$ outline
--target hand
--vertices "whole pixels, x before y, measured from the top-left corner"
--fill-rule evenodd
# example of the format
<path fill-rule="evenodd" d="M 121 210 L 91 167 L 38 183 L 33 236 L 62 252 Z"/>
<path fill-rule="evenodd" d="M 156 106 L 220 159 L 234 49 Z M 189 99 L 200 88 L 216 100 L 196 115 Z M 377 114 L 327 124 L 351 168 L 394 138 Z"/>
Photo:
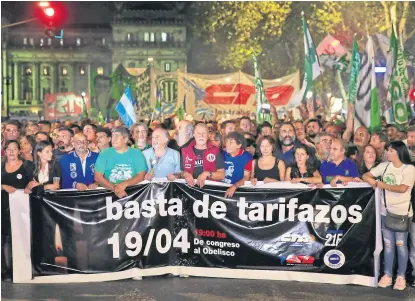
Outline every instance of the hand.
<path fill-rule="evenodd" d="M 120 199 L 128 196 L 126 192 L 125 191 L 121 191 L 119 192 L 115 192 L 115 194 L 119 199 L 120 197 Z"/>
<path fill-rule="evenodd" d="M 31 190 L 35 187 L 41 184 L 39 184 L 39 183 L 35 181 L 30 181 L 32 182 L 29 182 L 26 188 Z"/>
<path fill-rule="evenodd" d="M 265 183 L 269 183 L 274 182 L 274 180 L 270 178 L 266 177 L 263 181 Z"/>
<path fill-rule="evenodd" d="M 13 187 L 8 185 L 2 185 L 4 190 L 10 194 L 15 192 L 16 190 L 17 189 Z"/>
<path fill-rule="evenodd" d="M 88 189 L 97 189 L 98 188 L 98 184 L 96 183 L 92 183 L 88 185 Z"/>
<path fill-rule="evenodd" d="M 209 175 L 209 172 L 202 172 L 197 179 L 197 185 L 202 188 L 205 184 L 205 182 Z"/>
<path fill-rule="evenodd" d="M 227 189 L 225 194 L 225 198 L 226 198 L 230 197 L 229 198 L 233 196 L 237 188 L 235 185 L 233 185 Z"/>
<path fill-rule="evenodd" d="M 167 178 L 169 181 L 175 181 L 177 179 L 175 175 L 173 174 L 169 174 Z"/>
<path fill-rule="evenodd" d="M 117 196 L 119 195 L 117 194 L 122 194 L 122 192 L 125 192 L 126 187 L 127 189 L 127 185 L 124 181 L 124 183 L 120 183 L 115 185 L 114 187 L 114 191 Z"/>
<path fill-rule="evenodd" d="M 190 173 L 186 172 L 185 171 L 184 178 L 185 180 L 188 185 L 192 187 L 194 186 L 194 179 L 192 175 Z"/>
<path fill-rule="evenodd" d="M 356 178 L 353 178 L 353 182 L 362 182 L 364 181 L 360 178 L 358 177 L 354 177 Z"/>
<path fill-rule="evenodd" d="M 145 175 L 145 180 L 151 181 L 153 177 L 152 174 L 148 173 Z"/>
<path fill-rule="evenodd" d="M 333 187 L 337 187 L 337 183 L 338 179 L 336 175 L 335 177 L 332 177 L 334 178 L 330 181 L 330 185 Z"/>
<path fill-rule="evenodd" d="M 343 181 L 340 183 L 344 186 L 346 186 L 350 183 L 348 182 L 354 182 L 352 181 Z"/>
<path fill-rule="evenodd" d="M 84 191 L 88 189 L 88 186 L 82 183 L 77 183 L 75 187 L 76 189 L 80 191 Z"/>
<path fill-rule="evenodd" d="M 49 184 L 44 186 L 44 189 L 47 190 L 59 190 L 60 187 L 58 183 L 53 183 L 55 184 Z"/>
<path fill-rule="evenodd" d="M 27 188 L 25 188 L 24 191 L 25 194 L 31 194 L 32 192 L 33 191 Z"/>
<path fill-rule="evenodd" d="M 384 182 L 380 181 L 378 181 L 377 184 L 376 188 L 377 187 L 383 189 L 385 189 L 386 191 L 387 187 L 386 184 Z"/>
<path fill-rule="evenodd" d="M 291 183 L 296 184 L 300 183 L 302 179 L 300 178 L 293 178 L 291 181 Z"/>
<path fill-rule="evenodd" d="M 255 186 L 256 186 L 258 182 L 257 178 L 252 178 L 251 180 L 251 184 Z"/>
<path fill-rule="evenodd" d="M 276 114 L 277 113 L 276 108 L 275 106 L 271 104 L 270 107 L 270 111 L 272 114 Z"/>

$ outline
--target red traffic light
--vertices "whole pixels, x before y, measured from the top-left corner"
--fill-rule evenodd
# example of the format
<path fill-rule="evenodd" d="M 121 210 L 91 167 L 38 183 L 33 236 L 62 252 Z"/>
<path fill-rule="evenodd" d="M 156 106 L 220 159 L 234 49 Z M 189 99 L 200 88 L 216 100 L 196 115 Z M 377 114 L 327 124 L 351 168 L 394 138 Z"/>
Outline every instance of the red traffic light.
<path fill-rule="evenodd" d="M 48 27 L 58 27 L 62 25 L 66 20 L 66 8 L 62 2 L 51 2 L 43 1 L 37 3 L 35 9 L 35 16 L 40 22 Z"/>

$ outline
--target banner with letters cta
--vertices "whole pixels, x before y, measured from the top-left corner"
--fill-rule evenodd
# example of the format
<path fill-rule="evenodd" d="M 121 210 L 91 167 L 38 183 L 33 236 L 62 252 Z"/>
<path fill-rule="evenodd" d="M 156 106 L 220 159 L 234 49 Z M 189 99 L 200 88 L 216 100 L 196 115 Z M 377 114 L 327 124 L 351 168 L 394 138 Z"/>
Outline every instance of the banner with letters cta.
<path fill-rule="evenodd" d="M 378 208 L 374 190 L 370 187 L 311 189 L 301 184 L 295 185 L 280 183 L 291 188 L 267 188 L 273 186 L 239 188 L 232 199 L 224 198 L 227 186 L 208 184 L 202 188 L 179 182 L 154 182 L 135 186 L 127 189 L 128 197 L 120 200 L 108 190 L 48 192 L 41 196 L 31 196 L 32 260 L 35 277 L 30 281 L 39 282 L 103 281 L 166 274 L 234 278 L 291 280 L 375 286 L 377 276 L 379 237 L 377 216 Z"/>
<path fill-rule="evenodd" d="M 256 116 L 255 83 L 255 77 L 249 75 L 242 72 L 214 75 L 207 75 L 178 72 L 178 105 L 182 103 L 186 113 L 190 114 L 197 120 L 202 118 L 211 119 L 216 112 L 218 118 L 227 118 L 244 115 L 254 117 Z M 299 70 L 297 72 L 278 79 L 267 80 L 263 80 L 266 94 L 269 104 L 276 106 L 278 111 L 284 111 L 287 105 L 300 88 L 300 79 Z"/>

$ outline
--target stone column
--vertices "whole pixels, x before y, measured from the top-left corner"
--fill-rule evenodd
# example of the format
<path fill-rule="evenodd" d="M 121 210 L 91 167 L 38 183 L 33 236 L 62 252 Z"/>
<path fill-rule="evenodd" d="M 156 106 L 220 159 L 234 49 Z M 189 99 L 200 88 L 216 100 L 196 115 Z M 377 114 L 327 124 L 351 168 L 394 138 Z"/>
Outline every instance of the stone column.
<path fill-rule="evenodd" d="M 7 87 L 8 93 L 7 93 L 9 101 L 13 100 L 12 99 L 13 80 L 12 75 L 13 75 L 12 70 L 12 65 L 10 61 L 8 61 L 7 70 L 7 76 L 9 77 L 9 81 L 10 85 L 8 86 Z"/>
<path fill-rule="evenodd" d="M 40 100 L 39 95 L 39 64 L 38 62 L 34 62 L 33 64 L 32 77 L 32 104 L 36 104 L 39 103 Z"/>
<path fill-rule="evenodd" d="M 20 99 L 21 95 L 19 95 L 20 87 L 20 77 L 19 68 L 19 64 L 18 62 L 14 62 L 14 78 L 13 82 L 14 92 L 14 100 L 18 101 Z"/>
<path fill-rule="evenodd" d="M 51 72 L 50 76 L 51 78 L 50 93 L 53 94 L 55 93 L 56 85 L 57 71 L 56 73 L 57 64 L 58 63 L 54 62 L 50 64 L 50 68 Z"/>

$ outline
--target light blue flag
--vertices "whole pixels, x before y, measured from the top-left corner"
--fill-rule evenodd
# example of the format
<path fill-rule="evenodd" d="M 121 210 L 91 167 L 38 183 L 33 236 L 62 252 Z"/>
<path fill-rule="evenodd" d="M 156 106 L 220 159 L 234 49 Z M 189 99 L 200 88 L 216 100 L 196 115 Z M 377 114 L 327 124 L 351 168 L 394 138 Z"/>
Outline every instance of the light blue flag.
<path fill-rule="evenodd" d="M 133 104 L 132 96 L 131 95 L 131 91 L 129 87 L 127 87 L 124 92 L 119 102 L 116 107 L 116 110 L 126 126 L 129 128 L 136 122 L 136 116 Z"/>

